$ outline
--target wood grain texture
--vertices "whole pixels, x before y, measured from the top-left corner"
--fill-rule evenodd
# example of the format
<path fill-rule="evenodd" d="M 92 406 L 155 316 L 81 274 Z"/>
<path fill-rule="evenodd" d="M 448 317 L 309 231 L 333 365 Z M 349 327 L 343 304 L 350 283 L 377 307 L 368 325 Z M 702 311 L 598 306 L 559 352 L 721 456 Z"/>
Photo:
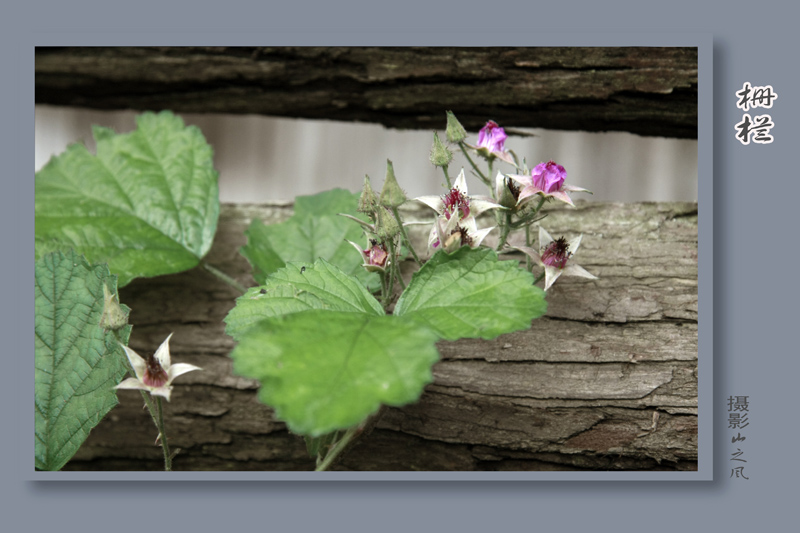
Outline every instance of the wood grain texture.
<path fill-rule="evenodd" d="M 490 118 L 507 127 L 545 128 L 561 130 L 624 131 L 645 135 L 697 139 L 698 54 L 696 48 L 632 47 L 605 48 L 597 47 L 478 48 L 416 47 L 392 48 L 354 47 L 235 48 L 227 47 L 108 47 L 38 48 L 35 55 L 36 103 L 105 109 L 170 110 L 182 113 L 237 113 L 378 123 L 394 128 L 443 129 L 446 109 L 452 110 L 469 130 L 476 131 Z"/>
<path fill-rule="evenodd" d="M 418 404 L 387 410 L 377 426 L 336 468 L 344 470 L 656 470 L 695 470 L 697 466 L 697 205 L 682 203 L 619 204 L 578 202 L 578 209 L 552 207 L 544 224 L 553 236 L 585 235 L 575 260 L 600 279 L 561 277 L 548 293 L 549 312 L 529 329 L 490 340 L 463 340 L 438 343 L 442 359 L 434 368 L 435 382 L 427 387 Z M 225 335 L 223 321 L 237 293 L 199 268 L 182 274 L 135 281 L 121 291 L 121 301 L 131 306 L 131 347 L 144 353 L 155 348 L 171 331 L 173 360 L 203 367 L 178 379 L 166 412 L 171 445 L 182 450 L 174 461 L 175 470 L 312 470 L 302 438 L 290 434 L 256 398 L 259 382 L 234 376 L 228 355 L 235 343 Z M 96 427 L 67 470 L 131 470 L 161 469 L 161 449 L 153 444 L 157 433 L 137 391 L 120 391 L 120 405 Z M 246 226 L 256 216 L 269 223 L 283 220 L 291 214 L 291 205 L 223 205 L 218 234 L 207 260 L 247 285 L 253 284 L 247 263 L 238 253 Z M 407 208 L 408 219 L 429 220 L 432 212 L 426 208 Z M 412 226 L 412 238 L 418 243 L 427 242 L 428 226 Z M 414 268 L 405 263 L 404 272 L 409 278 Z"/>

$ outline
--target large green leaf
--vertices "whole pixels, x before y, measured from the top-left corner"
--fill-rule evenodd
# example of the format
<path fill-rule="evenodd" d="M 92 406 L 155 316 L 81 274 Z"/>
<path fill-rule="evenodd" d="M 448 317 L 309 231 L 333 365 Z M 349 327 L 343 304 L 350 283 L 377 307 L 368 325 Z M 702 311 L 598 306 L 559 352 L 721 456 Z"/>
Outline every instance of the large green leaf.
<path fill-rule="evenodd" d="M 312 265 L 291 262 L 267 278 L 266 283 L 262 286 L 249 289 L 245 294 L 237 299 L 236 305 L 225 318 L 227 333 L 238 340 L 242 332 L 254 323 L 267 318 L 315 309 L 322 309 L 369 314 L 378 316 L 385 315 L 382 306 L 359 282 L 322 258 Z"/>
<path fill-rule="evenodd" d="M 254 220 L 246 232 L 248 243 L 240 250 L 254 268 L 254 279 L 262 285 L 268 276 L 291 261 L 310 263 L 322 258 L 335 265 L 347 274 L 354 276 L 369 286 L 375 286 L 377 275 L 367 273 L 362 267 L 363 259 L 346 240 L 366 244 L 362 228 L 358 223 L 337 214 L 344 213 L 355 216 L 359 195 L 339 188 L 312 196 L 298 197 L 295 204 L 295 214 L 288 220 L 280 224 L 265 225 L 259 220 Z"/>
<path fill-rule="evenodd" d="M 178 272 L 195 267 L 210 248 L 216 229 L 219 210 L 217 174 L 212 165 L 212 150 L 197 127 L 184 127 L 182 119 L 167 111 L 159 114 L 146 113 L 137 117 L 137 130 L 126 134 L 116 134 L 110 129 L 95 127 L 93 132 L 97 143 L 97 156 L 92 156 L 82 144 L 72 145 L 62 154 L 53 158 L 35 176 L 35 237 L 37 258 L 55 250 L 73 248 L 93 262 L 107 262 L 111 271 L 119 276 L 119 285 L 123 286 L 136 277 L 146 277 Z"/>
<path fill-rule="evenodd" d="M 236 374 L 261 380 L 260 399 L 274 408 L 277 416 L 294 432 L 315 437 L 332 431 L 357 425 L 378 409 L 381 404 L 400 406 L 417 400 L 426 384 L 432 381 L 431 366 L 439 359 L 435 344 L 439 337 L 435 333 L 413 321 L 391 316 L 381 316 L 339 311 L 312 310 L 260 321 L 245 332 L 240 343 L 231 354 Z"/>
<path fill-rule="evenodd" d="M 93 428 L 118 402 L 114 388 L 126 374 L 125 356 L 113 333 L 100 327 L 104 306 L 104 284 L 112 295 L 116 295 L 116 276 L 110 274 L 106 265 L 91 265 L 81 256 L 72 252 L 65 254 L 56 251 L 35 262 L 35 468 L 46 470 L 59 470 L 75 453 Z M 122 341 L 127 344 L 131 326 L 126 326 L 118 332 Z"/>
<path fill-rule="evenodd" d="M 394 315 L 414 318 L 434 329 L 443 339 L 452 340 L 477 337 L 489 339 L 505 333 L 529 328 L 532 320 L 544 314 L 547 309 L 543 291 L 533 285 L 534 277 L 529 273 L 519 268 L 517 263 L 512 261 L 499 261 L 496 252 L 486 248 L 474 249 L 464 247 L 450 255 L 440 250 L 415 275 L 395 306 Z"/>

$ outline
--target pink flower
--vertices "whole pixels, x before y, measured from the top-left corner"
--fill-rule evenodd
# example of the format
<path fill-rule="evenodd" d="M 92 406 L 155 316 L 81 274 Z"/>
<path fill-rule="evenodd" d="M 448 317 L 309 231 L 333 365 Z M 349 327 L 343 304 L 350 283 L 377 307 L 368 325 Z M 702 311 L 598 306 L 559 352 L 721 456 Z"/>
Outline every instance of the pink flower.
<path fill-rule="evenodd" d="M 479 132 L 478 141 L 478 148 L 486 148 L 490 153 L 497 152 L 504 152 L 504 142 L 507 138 L 507 135 L 502 127 L 490 119 L 486 124 Z"/>
<path fill-rule="evenodd" d="M 582 235 L 571 241 L 567 241 L 563 236 L 555 241 L 545 229 L 539 226 L 540 255 L 535 249 L 527 247 L 515 247 L 529 256 L 545 269 L 545 290 L 548 290 L 560 275 L 577 276 L 592 279 L 598 278 L 570 260 L 577 251 L 582 239 Z"/>
<path fill-rule="evenodd" d="M 504 148 L 504 143 L 507 138 L 507 135 L 502 127 L 490 119 L 486 124 L 479 132 L 477 146 L 467 145 L 478 152 L 478 154 L 488 160 L 497 158 L 511 164 L 515 164 L 512 157 Z"/>
<path fill-rule="evenodd" d="M 362 267 L 369 272 L 384 272 L 389 263 L 389 254 L 385 244 L 375 239 L 369 239 L 369 248 L 363 251 L 360 246 L 352 241 L 348 241 L 354 248 L 358 250 L 362 257 L 363 261 Z"/>
<path fill-rule="evenodd" d="M 569 185 L 565 183 L 567 173 L 564 167 L 552 161 L 541 163 L 532 170 L 530 176 L 522 175 L 507 175 L 523 186 L 518 198 L 518 206 L 538 194 L 556 199 L 575 207 L 568 193 L 573 192 L 591 192 L 586 189 Z"/>
<path fill-rule="evenodd" d="M 151 395 L 162 396 L 169 401 L 172 388 L 171 384 L 174 379 L 181 375 L 194 370 L 202 370 L 198 367 L 190 364 L 179 364 L 171 365 L 169 345 L 170 334 L 167 338 L 159 347 L 154 354 L 149 356 L 145 360 L 134 351 L 126 346 L 122 345 L 136 376 L 123 381 L 115 388 L 120 389 L 139 389 L 149 391 Z"/>

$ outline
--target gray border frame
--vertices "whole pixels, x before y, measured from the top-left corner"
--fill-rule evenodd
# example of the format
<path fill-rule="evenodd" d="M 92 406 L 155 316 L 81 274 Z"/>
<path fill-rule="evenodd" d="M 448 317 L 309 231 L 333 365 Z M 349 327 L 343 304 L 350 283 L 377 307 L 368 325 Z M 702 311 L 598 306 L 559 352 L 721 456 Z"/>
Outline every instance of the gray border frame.
<path fill-rule="evenodd" d="M 17 466 L 20 479 L 38 481 L 131 481 L 135 480 L 164 481 L 352 481 L 669 481 L 709 481 L 713 479 L 713 228 L 713 75 L 712 38 L 710 34 L 583 34 L 535 35 L 481 35 L 481 46 L 594 46 L 598 47 L 637 46 L 685 46 L 698 48 L 698 367 L 698 470 L 694 472 L 608 471 L 590 472 L 270 472 L 45 472 L 33 471 L 30 453 L 30 439 L 34 433 L 34 421 L 25 408 L 18 409 L 19 449 Z M 316 33 L 284 35 L 259 40 L 258 45 L 290 46 L 309 45 L 332 46 L 408 46 L 410 41 L 420 46 L 476 46 L 463 37 L 447 39 L 389 33 L 378 36 L 329 34 Z M 172 46 L 194 45 L 199 42 L 205 45 L 253 46 L 252 37 L 243 39 L 181 34 L 170 38 Z M 96 35 L 35 35 L 33 46 L 88 45 L 96 44 Z M 152 35 L 105 36 L 103 45 L 132 46 L 151 39 Z M 33 380 L 17 380 L 18 398 L 31 398 L 33 391 Z M 28 332 L 32 329 L 33 305 L 31 300 L 27 314 L 30 319 Z M 19 376 L 30 375 L 30 366 L 21 365 Z M 33 181 L 29 185 L 32 198 Z"/>

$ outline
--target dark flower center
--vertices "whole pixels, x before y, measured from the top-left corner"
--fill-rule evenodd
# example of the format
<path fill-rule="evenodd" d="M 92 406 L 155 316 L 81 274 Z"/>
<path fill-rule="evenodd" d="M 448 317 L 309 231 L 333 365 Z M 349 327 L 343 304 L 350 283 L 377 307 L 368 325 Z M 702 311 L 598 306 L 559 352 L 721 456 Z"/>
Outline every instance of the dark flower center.
<path fill-rule="evenodd" d="M 453 188 L 449 193 L 443 196 L 444 211 L 447 221 L 457 210 L 459 213 L 459 219 L 461 219 L 469 216 L 469 199 L 465 196 L 457 189 Z"/>
<path fill-rule="evenodd" d="M 153 387 L 162 387 L 167 383 L 168 379 L 167 373 L 163 368 L 154 354 L 146 358 L 146 369 L 142 380 L 145 385 Z"/>
<path fill-rule="evenodd" d="M 569 244 L 563 236 L 558 239 L 550 243 L 541 249 L 541 260 L 544 265 L 562 269 L 566 266 L 568 260 L 572 254 L 569 250 Z"/>
<path fill-rule="evenodd" d="M 514 180 L 507 177 L 504 177 L 505 184 L 508 189 L 511 193 L 515 201 L 518 201 L 521 189 Z"/>

